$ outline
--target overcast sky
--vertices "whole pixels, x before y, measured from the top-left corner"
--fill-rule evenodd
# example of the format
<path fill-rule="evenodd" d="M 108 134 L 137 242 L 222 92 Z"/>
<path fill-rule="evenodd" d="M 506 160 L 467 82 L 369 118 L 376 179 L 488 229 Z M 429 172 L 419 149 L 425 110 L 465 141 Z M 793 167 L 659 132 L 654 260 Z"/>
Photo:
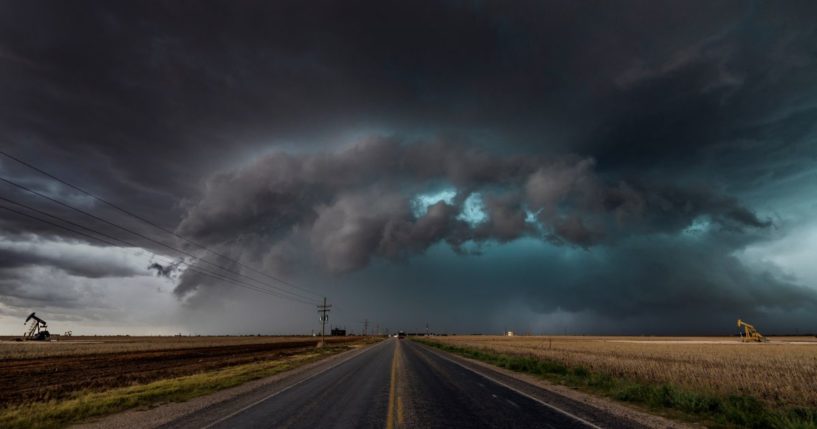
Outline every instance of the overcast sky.
<path fill-rule="evenodd" d="M 25 316 L 35 310 L 55 333 L 308 333 L 320 327 L 315 305 L 323 295 L 334 305 L 329 322 L 358 332 L 368 318 L 371 328 L 496 333 L 733 334 L 740 317 L 771 333 L 817 332 L 817 4 L 813 2 L 622 2 L 594 1 L 470 2 L 118 2 L 4 1 L 0 3 L 0 146 L 3 152 L 108 201 L 122 211 L 5 156 L 0 161 L 0 334 L 20 335 Z"/>

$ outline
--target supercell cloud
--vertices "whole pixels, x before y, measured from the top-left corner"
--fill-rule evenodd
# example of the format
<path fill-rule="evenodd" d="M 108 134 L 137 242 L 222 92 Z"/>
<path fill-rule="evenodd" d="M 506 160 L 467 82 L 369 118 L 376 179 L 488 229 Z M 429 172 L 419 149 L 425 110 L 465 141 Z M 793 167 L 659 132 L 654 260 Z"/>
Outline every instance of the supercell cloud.
<path fill-rule="evenodd" d="M 694 333 L 729 334 L 739 316 L 776 333 L 817 331 L 817 275 L 808 256 L 814 253 L 817 205 L 817 28 L 814 2 L 754 3 L 725 1 L 713 3 L 569 2 L 444 2 L 422 5 L 400 2 L 257 3 L 211 2 L 206 4 L 81 2 L 6 3 L 0 20 L 0 149 L 156 223 L 157 229 L 2 155 L 0 160 L 0 270 L 0 331 L 16 334 L 22 316 L 34 310 L 77 332 L 112 325 L 121 332 L 277 333 L 310 331 L 315 325 L 314 309 L 303 303 L 324 295 L 337 305 L 332 321 L 352 329 L 364 317 L 394 329 L 418 329 L 429 322 L 434 329 L 473 332 Z M 271 282 L 301 298 L 260 295 L 203 273 L 214 264 L 259 279 L 258 270 L 302 288 Z M 9 181 L 117 223 L 137 235 L 34 195 Z M 77 225 L 126 241 L 107 242 L 69 231 Z"/>
<path fill-rule="evenodd" d="M 306 154 L 272 153 L 239 169 L 218 175 L 209 181 L 201 198 L 190 207 L 177 229 L 181 235 L 222 247 L 238 233 L 257 244 L 258 259 L 269 259 L 264 253 L 283 241 L 294 247 L 301 245 L 329 271 L 338 272 L 363 269 L 375 257 L 397 260 L 421 253 L 436 243 L 445 242 L 458 252 L 465 243 L 505 242 L 530 237 L 568 246 L 614 246 L 621 237 L 655 233 L 677 234 L 700 218 L 709 219 L 712 228 L 751 231 L 769 229 L 772 221 L 762 220 L 734 199 L 703 190 L 677 189 L 668 184 L 649 188 L 620 181 L 608 183 L 595 173 L 593 159 L 551 159 L 535 156 L 513 156 L 438 141 L 402 143 L 387 139 L 374 138 L 349 147 Z"/>

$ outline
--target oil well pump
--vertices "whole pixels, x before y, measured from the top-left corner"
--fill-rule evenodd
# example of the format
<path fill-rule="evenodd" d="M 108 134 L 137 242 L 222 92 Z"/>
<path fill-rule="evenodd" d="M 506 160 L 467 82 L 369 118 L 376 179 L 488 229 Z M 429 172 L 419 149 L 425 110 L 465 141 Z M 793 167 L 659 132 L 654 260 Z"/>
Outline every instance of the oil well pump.
<path fill-rule="evenodd" d="M 738 329 L 743 342 L 768 342 L 768 339 L 763 335 L 752 325 L 745 322 L 738 318 L 737 325 Z M 743 330 L 741 333 L 741 329 Z"/>
<path fill-rule="evenodd" d="M 26 319 L 25 324 L 29 324 L 28 328 L 24 336 L 23 340 L 46 341 L 50 341 L 50 334 L 47 329 L 47 325 L 45 321 L 38 317 L 37 317 L 33 311 Z"/>

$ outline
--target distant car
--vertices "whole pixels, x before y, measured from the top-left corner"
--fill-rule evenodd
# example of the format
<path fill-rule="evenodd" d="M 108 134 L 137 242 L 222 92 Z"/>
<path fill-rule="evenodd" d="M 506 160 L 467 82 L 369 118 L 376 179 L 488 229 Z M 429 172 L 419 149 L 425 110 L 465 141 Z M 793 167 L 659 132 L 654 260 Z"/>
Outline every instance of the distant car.
<path fill-rule="evenodd" d="M 397 334 L 398 339 L 402 339 L 405 338 L 406 335 L 405 332 L 401 331 Z"/>

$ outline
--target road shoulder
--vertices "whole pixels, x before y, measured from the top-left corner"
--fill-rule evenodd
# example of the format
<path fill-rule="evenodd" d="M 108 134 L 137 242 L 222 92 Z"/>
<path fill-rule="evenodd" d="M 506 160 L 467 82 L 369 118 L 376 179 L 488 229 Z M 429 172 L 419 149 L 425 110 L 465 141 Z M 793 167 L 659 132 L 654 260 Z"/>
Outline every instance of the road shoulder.
<path fill-rule="evenodd" d="M 184 402 L 167 404 L 145 410 L 131 410 L 107 416 L 97 420 L 72 426 L 78 429 L 143 429 L 163 427 L 203 427 L 216 418 L 207 411 L 217 409 L 219 415 L 232 410 L 238 410 L 268 395 L 311 377 L 347 360 L 379 344 L 375 343 L 332 355 L 318 361 L 309 363 L 273 376 L 256 380 Z"/>
<path fill-rule="evenodd" d="M 581 392 L 562 385 L 557 385 L 529 374 L 519 373 L 503 368 L 497 367 L 487 363 L 445 352 L 418 342 L 414 342 L 426 350 L 459 364 L 485 377 L 489 378 L 536 399 L 547 403 L 603 427 L 608 427 L 606 423 L 612 416 L 615 420 L 633 422 L 632 427 L 657 428 L 669 428 L 688 429 L 701 427 L 679 422 L 631 408 L 608 399 Z"/>

